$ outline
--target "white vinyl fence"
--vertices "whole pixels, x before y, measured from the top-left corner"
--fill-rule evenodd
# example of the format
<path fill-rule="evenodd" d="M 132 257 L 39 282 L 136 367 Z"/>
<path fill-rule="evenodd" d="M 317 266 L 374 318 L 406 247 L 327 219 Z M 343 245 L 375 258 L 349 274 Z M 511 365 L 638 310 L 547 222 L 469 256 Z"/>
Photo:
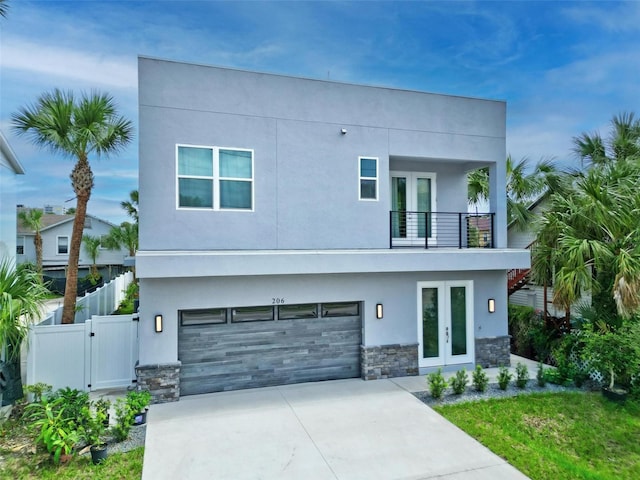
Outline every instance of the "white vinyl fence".
<path fill-rule="evenodd" d="M 108 283 L 94 291 L 78 299 L 76 305 L 75 324 L 83 323 L 88 319 L 95 315 L 110 315 L 117 309 L 120 303 L 125 297 L 125 293 L 127 288 L 134 278 L 132 272 L 125 272 Z M 51 312 L 44 317 L 39 325 L 60 325 L 61 323 L 63 309 L 61 305 L 59 308 Z"/>
<path fill-rule="evenodd" d="M 107 316 L 94 316 L 83 323 L 63 325 L 38 325 L 30 328 L 27 358 L 27 384 L 42 382 L 53 386 L 54 390 L 59 388 L 68 387 L 86 391 L 108 388 L 126 387 L 132 384 L 136 378 L 134 369 L 138 358 L 138 323 L 136 315 L 111 315 Z"/>

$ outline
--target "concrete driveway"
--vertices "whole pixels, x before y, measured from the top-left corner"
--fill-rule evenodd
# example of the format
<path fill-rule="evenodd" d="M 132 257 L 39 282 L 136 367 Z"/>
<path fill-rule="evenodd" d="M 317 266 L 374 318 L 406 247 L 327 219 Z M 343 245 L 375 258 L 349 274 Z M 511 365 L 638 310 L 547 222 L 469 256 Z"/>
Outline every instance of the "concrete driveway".
<path fill-rule="evenodd" d="M 275 387 L 184 397 L 179 402 L 152 406 L 148 416 L 143 473 L 143 480 L 172 479 L 290 479 L 294 480 L 419 479 L 475 480 L 526 479 L 524 475 L 437 414 L 393 380 L 364 381 L 353 379 Z"/>

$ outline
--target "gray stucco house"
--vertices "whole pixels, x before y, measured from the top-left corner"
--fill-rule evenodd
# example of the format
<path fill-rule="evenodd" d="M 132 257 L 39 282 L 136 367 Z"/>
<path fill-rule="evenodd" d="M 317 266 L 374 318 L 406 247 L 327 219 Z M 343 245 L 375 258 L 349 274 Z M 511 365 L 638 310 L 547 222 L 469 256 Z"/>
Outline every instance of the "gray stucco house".
<path fill-rule="evenodd" d="M 23 168 L 2 132 L 0 132 L 0 261 L 7 261 L 13 263 L 16 261 L 16 177 L 25 173 Z"/>
<path fill-rule="evenodd" d="M 152 391 L 157 401 L 175 400 L 184 395 L 279 384 L 353 377 L 368 379 L 415 375 L 436 367 L 509 364 L 506 271 L 529 266 L 529 251 L 507 249 L 505 178 L 505 102 L 501 102 L 282 76 L 145 58 L 139 58 L 140 168 L 140 247 L 135 260 L 140 284 L 140 345 L 137 372 L 139 385 Z M 491 179 L 490 211 L 481 222 L 467 211 L 466 172 L 488 165 Z M 490 225 L 490 235 L 479 244 L 475 225 Z"/>

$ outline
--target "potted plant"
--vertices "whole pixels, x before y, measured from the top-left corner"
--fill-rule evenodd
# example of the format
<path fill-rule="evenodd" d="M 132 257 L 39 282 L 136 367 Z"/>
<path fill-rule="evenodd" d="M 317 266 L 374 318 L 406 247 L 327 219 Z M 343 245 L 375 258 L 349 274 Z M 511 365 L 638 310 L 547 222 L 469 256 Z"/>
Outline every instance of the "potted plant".
<path fill-rule="evenodd" d="M 145 390 L 141 390 L 139 391 L 131 391 L 127 393 L 126 399 L 127 405 L 132 413 L 134 414 L 134 425 L 140 425 L 146 423 L 147 408 L 151 400 L 151 396 L 149 392 Z"/>
<path fill-rule="evenodd" d="M 595 328 L 585 329 L 583 358 L 591 367 L 608 376 L 608 382 L 602 389 L 603 395 L 610 400 L 625 402 L 628 391 L 625 386 L 638 371 L 640 367 L 640 325 L 628 323 L 616 329 L 601 321 Z"/>
<path fill-rule="evenodd" d="M 106 430 L 105 423 L 106 416 L 103 409 L 98 408 L 97 401 L 94 405 L 94 411 L 86 407 L 82 411 L 82 426 L 83 424 L 82 434 L 87 444 L 90 445 L 90 451 L 93 463 L 97 464 L 103 461 L 107 458 L 107 446 L 103 439 Z"/>

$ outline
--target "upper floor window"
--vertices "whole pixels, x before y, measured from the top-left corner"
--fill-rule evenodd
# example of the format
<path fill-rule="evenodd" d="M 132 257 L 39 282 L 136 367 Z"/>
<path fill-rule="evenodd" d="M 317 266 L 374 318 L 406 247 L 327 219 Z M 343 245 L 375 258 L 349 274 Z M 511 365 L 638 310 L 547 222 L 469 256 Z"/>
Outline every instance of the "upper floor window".
<path fill-rule="evenodd" d="M 213 147 L 201 147 L 177 145 L 178 196 L 177 203 L 179 208 L 197 208 L 219 210 L 227 209 L 242 210 L 253 210 L 253 150 Z"/>
<path fill-rule="evenodd" d="M 16 254 L 19 255 L 24 255 L 24 249 L 25 237 L 23 236 L 19 236 L 17 237 L 16 248 Z"/>
<path fill-rule="evenodd" d="M 66 236 L 58 236 L 57 239 L 57 253 L 60 254 L 68 254 L 68 248 L 69 238 Z"/>
<path fill-rule="evenodd" d="M 378 159 L 373 157 L 359 157 L 359 200 L 378 200 Z"/>

